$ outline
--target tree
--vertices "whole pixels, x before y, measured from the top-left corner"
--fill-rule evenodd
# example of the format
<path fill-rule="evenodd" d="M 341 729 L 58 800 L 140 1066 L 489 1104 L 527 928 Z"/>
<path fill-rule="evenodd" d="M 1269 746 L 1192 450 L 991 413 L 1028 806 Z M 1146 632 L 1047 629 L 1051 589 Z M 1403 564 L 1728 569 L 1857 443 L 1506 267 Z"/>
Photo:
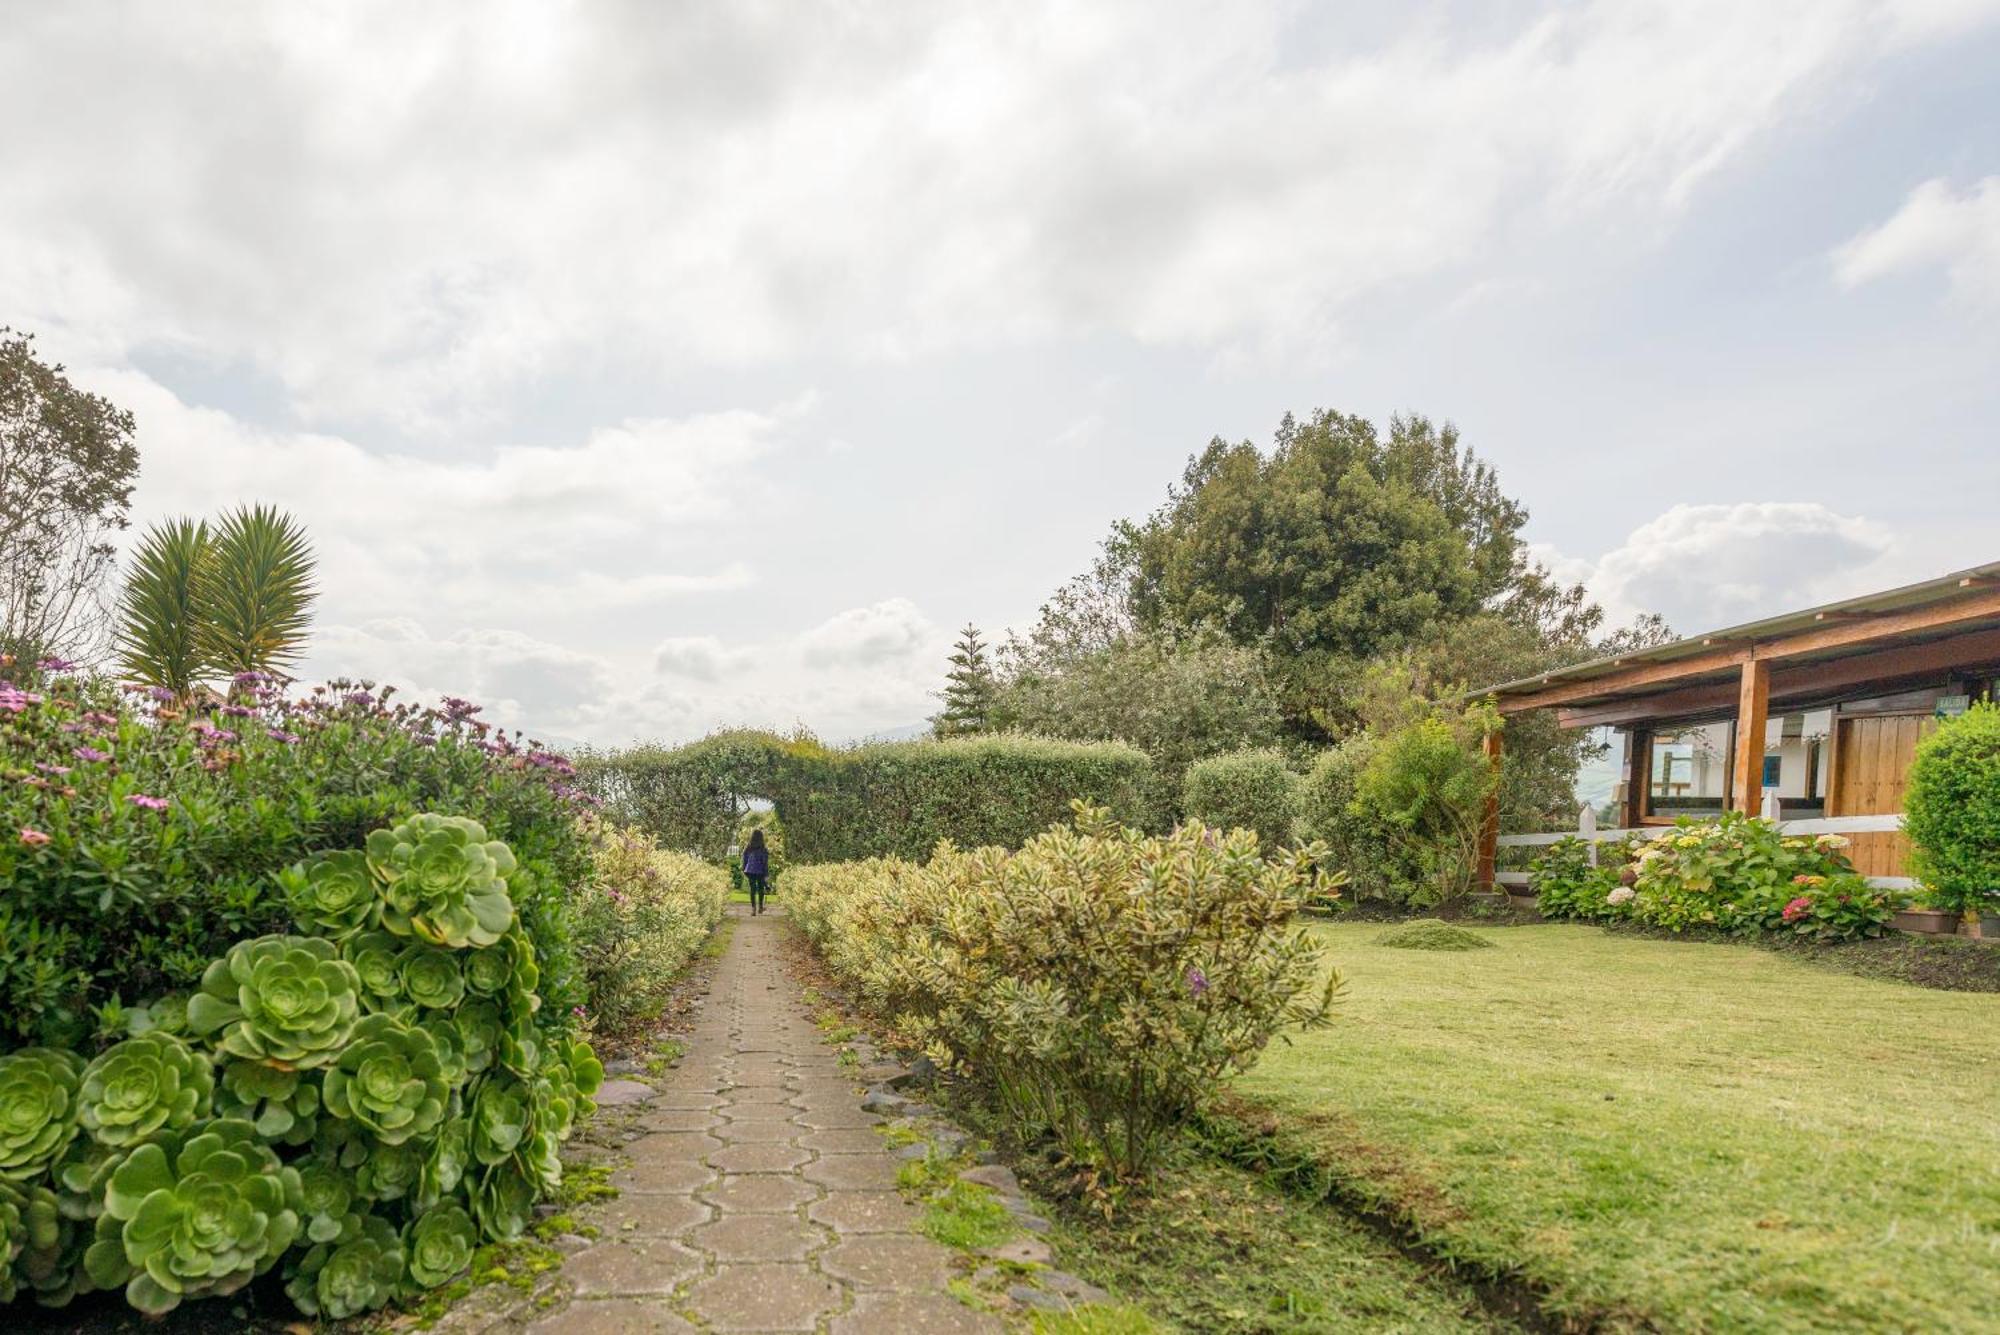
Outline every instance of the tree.
<path fill-rule="evenodd" d="M 303 651 L 316 592 L 312 583 L 314 560 L 302 528 L 289 516 L 271 507 L 242 507 L 225 516 L 212 530 L 205 522 L 180 517 L 149 529 L 136 549 L 121 603 L 119 640 L 121 668 L 134 679 L 187 696 L 205 676 L 282 672 L 292 667 Z"/>
<path fill-rule="evenodd" d="M 945 707 L 932 721 L 935 734 L 941 737 L 967 735 L 987 731 L 997 691 L 997 683 L 984 641 L 978 628 L 969 623 L 962 629 L 949 659 L 952 666 L 947 675 L 947 686 L 940 696 Z"/>
<path fill-rule="evenodd" d="M 101 648 L 107 617 L 103 594 L 115 554 L 109 535 L 125 528 L 139 460 L 131 414 L 69 383 L 60 364 L 48 365 L 35 356 L 32 338 L 0 326 L 0 650 L 28 663 L 45 656 L 90 658 Z"/>

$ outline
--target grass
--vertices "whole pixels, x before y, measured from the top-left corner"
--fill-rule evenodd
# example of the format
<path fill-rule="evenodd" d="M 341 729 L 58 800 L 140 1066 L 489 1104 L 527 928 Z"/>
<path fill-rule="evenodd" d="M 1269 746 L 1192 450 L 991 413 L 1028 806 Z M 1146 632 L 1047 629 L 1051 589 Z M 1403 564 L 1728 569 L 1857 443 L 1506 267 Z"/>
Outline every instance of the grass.
<path fill-rule="evenodd" d="M 944 1245 L 965 1251 L 998 1246 L 1016 1235 L 1020 1230 L 1005 1207 L 991 1190 L 976 1184 L 959 1181 L 952 1183 L 928 1201 L 921 1229 L 928 1236 Z"/>
<path fill-rule="evenodd" d="M 1435 918 L 1423 918 L 1401 924 L 1373 938 L 1376 945 L 1401 949 L 1437 951 L 1462 951 L 1492 948 L 1494 943 L 1486 937 Z"/>
<path fill-rule="evenodd" d="M 1153 1335 L 1163 1329 L 1141 1309 L 1124 1305 L 1087 1305 L 1064 1313 L 1032 1312 L 1030 1328 L 1035 1335 Z"/>
<path fill-rule="evenodd" d="M 1368 1331 L 1422 1335 L 1495 1329 L 1468 1288 L 1411 1260 L 1342 1212 L 1291 1194 L 1255 1174 L 1194 1152 L 1182 1152 L 1160 1168 L 1147 1191 L 1126 1197 L 1111 1220 L 1089 1210 L 1064 1211 L 1055 1245 L 1065 1267 L 1140 1304 L 1151 1326 L 1130 1315 L 1104 1314 L 1105 1325 L 1050 1325 L 1047 1330 L 1073 1332 L 1175 1330 L 1218 1335 L 1329 1335 Z"/>
<path fill-rule="evenodd" d="M 2000 1330 L 2000 999 L 1846 976 L 1741 946 L 1664 941 L 1570 925 L 1525 926 L 1491 934 L 1499 948 L 1455 955 L 1388 949 L 1374 943 L 1374 924 L 1320 926 L 1350 995 L 1334 1028 L 1275 1046 L 1237 1088 L 1272 1109 L 1342 1175 L 1351 1194 L 1392 1207 L 1436 1252 L 1523 1278 L 1547 1292 L 1546 1308 L 1580 1320 L 1681 1330 Z"/>

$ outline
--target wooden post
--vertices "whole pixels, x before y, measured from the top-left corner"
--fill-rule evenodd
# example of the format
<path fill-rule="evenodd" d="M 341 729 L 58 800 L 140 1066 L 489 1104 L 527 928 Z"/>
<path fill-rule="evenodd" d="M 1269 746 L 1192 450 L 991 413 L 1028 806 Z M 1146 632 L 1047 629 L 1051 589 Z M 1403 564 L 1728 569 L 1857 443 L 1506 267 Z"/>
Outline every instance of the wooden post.
<path fill-rule="evenodd" d="M 1765 750 L 1770 680 L 1769 661 L 1752 658 L 1742 663 L 1736 724 L 1735 751 L 1732 778 L 1732 808 L 1746 815 L 1757 816 L 1761 808 L 1763 763 Z"/>
<path fill-rule="evenodd" d="M 1503 749 L 1501 732 L 1497 729 L 1486 734 L 1483 743 L 1483 753 L 1492 771 L 1492 787 L 1485 799 L 1480 828 L 1477 860 L 1476 883 L 1481 890 L 1490 891 L 1496 888 L 1496 862 L 1499 827 L 1499 795 L 1498 788 Z"/>
<path fill-rule="evenodd" d="M 1646 809 L 1646 789 L 1649 779 L 1651 732 L 1643 727 L 1633 727 L 1627 731 L 1626 780 L 1625 798 L 1621 815 L 1621 825 L 1627 829 L 1641 826 Z"/>

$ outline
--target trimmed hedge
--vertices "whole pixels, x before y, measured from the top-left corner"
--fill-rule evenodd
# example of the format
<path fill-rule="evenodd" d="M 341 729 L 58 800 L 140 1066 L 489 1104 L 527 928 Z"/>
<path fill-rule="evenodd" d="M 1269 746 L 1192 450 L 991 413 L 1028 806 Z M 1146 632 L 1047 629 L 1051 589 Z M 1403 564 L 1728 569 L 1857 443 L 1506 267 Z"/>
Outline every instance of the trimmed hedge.
<path fill-rule="evenodd" d="M 804 739 L 737 730 L 676 748 L 645 747 L 584 757 L 578 776 L 619 819 L 649 831 L 663 844 L 720 860 L 735 836 L 743 800 L 761 796 L 773 802 L 786 833 L 787 854 L 794 863 L 840 861 L 882 856 L 923 857 L 942 839 L 964 847 L 1019 846 L 1047 827 L 1064 821 L 1075 798 L 1108 808 L 1119 820 L 1142 821 L 1151 769 L 1145 754 L 1121 743 L 1084 744 L 1010 735 L 870 744 L 836 751 Z"/>
<path fill-rule="evenodd" d="M 1981 914 L 2000 906 L 2000 706 L 1983 701 L 1955 720 L 1947 721 L 1917 746 L 1905 801 L 1905 829 L 1915 845 L 1914 868 L 1925 884 L 1927 903 L 1961 913 L 1965 934 L 1978 936 Z"/>
<path fill-rule="evenodd" d="M 1182 791 L 1181 808 L 1183 816 L 1222 831 L 1239 828 L 1256 831 L 1262 849 L 1273 850 L 1291 842 L 1299 781 L 1281 754 L 1273 750 L 1247 750 L 1200 760 L 1188 768 Z"/>

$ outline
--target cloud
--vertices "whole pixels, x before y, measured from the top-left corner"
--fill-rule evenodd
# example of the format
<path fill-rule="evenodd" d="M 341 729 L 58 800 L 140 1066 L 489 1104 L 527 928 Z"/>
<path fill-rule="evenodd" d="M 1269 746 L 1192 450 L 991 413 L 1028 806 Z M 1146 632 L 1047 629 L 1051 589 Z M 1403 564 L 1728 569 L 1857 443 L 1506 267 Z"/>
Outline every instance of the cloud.
<path fill-rule="evenodd" d="M 1581 579 L 1604 607 L 1612 624 L 1623 624 L 1642 611 L 1662 613 L 1677 632 L 1686 635 L 1798 609 L 1886 586 L 1885 568 L 1897 552 L 1887 526 L 1810 502 L 1769 501 L 1734 504 L 1677 505 L 1635 529 L 1620 546 L 1589 562 L 1544 552 L 1553 571 L 1565 579 Z"/>
<path fill-rule="evenodd" d="M 1859 93 L 1860 76 L 1899 52 L 1964 32 L 1995 16 L 1992 0 L 1601 0 L 1448 25 L 1416 22 L 1389 36 L 1330 7 L 1236 0 L 1136 0 L 1077 8 L 1048 3 L 794 8 L 512 5 L 502 21 L 462 6 L 28 6 L 11 15 L 0 78 L 18 104 L 63 109 L 0 145 L 0 305 L 16 319 L 108 356 L 146 348 L 273 378 L 306 423 L 383 419 L 409 431 L 466 434 L 503 417 L 506 403 L 567 375 L 613 367 L 643 378 L 809 353 L 905 360 L 939 349 L 1098 333 L 1225 354 L 1318 346 L 1388 287 L 1471 265 L 1513 235 L 1656 227 L 1790 115 Z"/>
<path fill-rule="evenodd" d="M 748 650 L 726 648 L 718 637 L 712 636 L 672 637 L 661 642 L 654 651 L 654 670 L 661 675 L 685 678 L 703 682 L 716 682 L 747 667 L 753 656 Z"/>
<path fill-rule="evenodd" d="M 908 660 L 935 647 L 939 637 L 937 629 L 909 599 L 897 598 L 850 610 L 838 614 L 799 636 L 798 647 L 802 658 L 807 664 L 828 665 L 874 666 Z"/>
<path fill-rule="evenodd" d="M 386 618 L 355 625 L 331 624 L 316 627 L 307 669 L 313 678 L 349 676 L 395 685 L 430 703 L 447 694 L 476 700 L 494 721 L 550 732 L 590 730 L 606 717 L 616 685 L 616 672 L 605 659 L 510 630 L 474 629 L 433 636 L 421 623 L 409 618 Z"/>
<path fill-rule="evenodd" d="M 1954 293 L 1975 300 L 2000 302 L 2000 176 L 1989 176 L 1961 193 L 1941 177 L 1927 181 L 1913 189 L 1897 212 L 1878 226 L 1865 230 L 1835 250 L 1831 257 L 1835 278 L 1849 289 L 1879 279 L 1940 268 L 1947 272 Z"/>

